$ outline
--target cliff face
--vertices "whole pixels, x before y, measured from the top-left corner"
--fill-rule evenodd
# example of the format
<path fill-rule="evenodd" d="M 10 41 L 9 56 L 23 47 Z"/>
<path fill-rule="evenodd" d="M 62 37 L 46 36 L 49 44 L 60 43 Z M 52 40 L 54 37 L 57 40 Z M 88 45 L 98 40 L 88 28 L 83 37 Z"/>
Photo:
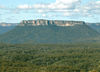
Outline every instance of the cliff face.
<path fill-rule="evenodd" d="M 43 25 L 41 26 L 47 25 L 51 25 L 64 26 L 73 26 L 79 24 L 77 25 L 82 25 L 86 23 L 83 21 L 68 21 L 54 20 L 46 20 L 40 19 L 38 20 L 30 20 L 26 21 L 26 20 L 21 21 L 19 25 L 17 26 L 36 26 Z"/>
<path fill-rule="evenodd" d="M 9 26 L 17 26 L 19 24 L 17 23 L 0 23 L 0 26 L 4 26 L 2 27 Z"/>

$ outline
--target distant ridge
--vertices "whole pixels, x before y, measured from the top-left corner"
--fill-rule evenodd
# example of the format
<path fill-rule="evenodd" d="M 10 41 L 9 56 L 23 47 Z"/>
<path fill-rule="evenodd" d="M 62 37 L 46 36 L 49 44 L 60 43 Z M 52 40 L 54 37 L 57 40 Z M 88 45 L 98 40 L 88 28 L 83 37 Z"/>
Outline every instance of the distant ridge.
<path fill-rule="evenodd" d="M 8 32 L 10 30 L 11 30 L 16 27 L 19 23 L 6 23 L 2 22 L 1 24 L 0 22 L 0 34 L 2 34 Z"/>
<path fill-rule="evenodd" d="M 100 23 L 86 23 L 86 25 L 93 25 L 100 26 Z"/>
<path fill-rule="evenodd" d="M 100 33 L 100 23 L 86 23 L 88 26 L 97 31 Z"/>
<path fill-rule="evenodd" d="M 0 22 L 0 26 L 6 27 L 7 26 L 16 26 L 20 23 L 6 23 L 2 22 L 1 24 Z"/>

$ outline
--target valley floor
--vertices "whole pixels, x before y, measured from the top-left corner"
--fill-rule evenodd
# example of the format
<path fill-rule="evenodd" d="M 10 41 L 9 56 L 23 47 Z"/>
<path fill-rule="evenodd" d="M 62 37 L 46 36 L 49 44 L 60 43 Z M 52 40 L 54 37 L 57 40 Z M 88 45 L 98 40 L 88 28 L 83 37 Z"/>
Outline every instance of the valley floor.
<path fill-rule="evenodd" d="M 100 44 L 34 44 L 36 45 L 28 44 L 6 44 L 0 43 L 0 72 L 100 72 Z"/>

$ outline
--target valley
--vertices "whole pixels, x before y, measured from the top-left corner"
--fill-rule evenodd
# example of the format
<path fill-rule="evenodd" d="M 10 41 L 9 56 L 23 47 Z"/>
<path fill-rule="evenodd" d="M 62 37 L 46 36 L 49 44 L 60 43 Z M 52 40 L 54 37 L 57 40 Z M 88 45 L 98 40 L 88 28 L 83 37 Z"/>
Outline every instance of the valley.
<path fill-rule="evenodd" d="M 0 72 L 100 72 L 100 0 L 1 0 L 0 3 Z"/>
<path fill-rule="evenodd" d="M 18 24 L 8 24 L 10 25 L 5 24 L 1 24 L 0 29 L 0 52 L 0 72 L 100 72 L 100 40 L 99 23 L 98 25 L 96 24 L 86 23 L 83 21 L 72 21 L 54 20 L 47 20 L 39 19 L 37 20 L 24 20 L 22 21 Z M 98 30 L 97 28 L 98 26 Z"/>

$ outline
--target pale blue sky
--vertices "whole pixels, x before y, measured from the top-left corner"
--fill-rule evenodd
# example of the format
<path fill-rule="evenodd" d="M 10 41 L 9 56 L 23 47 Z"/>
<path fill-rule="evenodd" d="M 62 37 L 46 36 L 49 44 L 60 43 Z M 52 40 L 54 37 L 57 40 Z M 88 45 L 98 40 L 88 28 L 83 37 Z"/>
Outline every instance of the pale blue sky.
<path fill-rule="evenodd" d="M 93 22 L 100 22 L 100 0 L 48 0 L 50 1 L 46 0 L 3 0 L 1 1 L 0 2 L 0 22 L 13 23 L 18 23 L 23 20 L 33 20 L 40 19 L 55 20 L 73 20 L 78 21 Z"/>

